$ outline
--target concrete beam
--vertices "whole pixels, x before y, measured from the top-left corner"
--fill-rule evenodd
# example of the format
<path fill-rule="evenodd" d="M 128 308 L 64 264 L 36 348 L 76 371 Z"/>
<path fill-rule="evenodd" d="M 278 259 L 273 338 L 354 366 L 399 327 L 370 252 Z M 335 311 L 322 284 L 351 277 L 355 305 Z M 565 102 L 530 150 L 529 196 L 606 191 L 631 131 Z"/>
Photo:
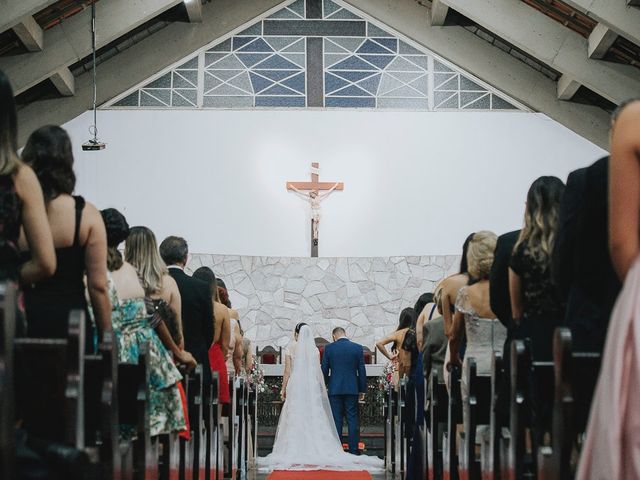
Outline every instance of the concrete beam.
<path fill-rule="evenodd" d="M 189 21 L 193 23 L 196 22 L 202 22 L 202 4 L 200 0 L 184 0 L 184 4 L 186 9 Z"/>
<path fill-rule="evenodd" d="M 12 79 L 15 95 L 19 94 L 48 78 L 55 72 L 62 68 L 67 67 L 91 53 L 91 33 L 90 29 L 91 9 L 86 9 L 45 32 L 44 36 L 47 48 L 41 52 L 5 57 L 0 58 L 0 68 Z M 180 3 L 183 0 L 110 0 L 109 2 L 96 2 L 97 32 L 97 48 L 104 46 L 159 14 Z"/>
<path fill-rule="evenodd" d="M 73 96 L 75 93 L 75 82 L 74 77 L 69 68 L 64 67 L 54 72 L 50 79 L 58 91 L 62 96 Z"/>
<path fill-rule="evenodd" d="M 14 25 L 13 30 L 28 51 L 33 52 L 43 50 L 43 30 L 31 15 L 23 18 L 20 22 Z"/>
<path fill-rule="evenodd" d="M 588 57 L 594 59 L 602 59 L 614 43 L 618 36 L 618 34 L 602 23 L 598 23 L 588 38 Z"/>
<path fill-rule="evenodd" d="M 640 5 L 640 0 L 628 0 L 626 6 L 623 2 L 615 0 L 564 0 L 568 5 L 585 14 L 597 21 L 604 24 L 621 36 L 640 46 L 640 10 L 627 8 L 630 5 Z"/>
<path fill-rule="evenodd" d="M 558 80 L 557 85 L 557 96 L 559 100 L 569 100 L 573 97 L 580 87 L 581 85 L 574 79 L 566 75 L 562 75 Z"/>
<path fill-rule="evenodd" d="M 0 0 L 0 11 L 3 15 L 0 15 L 0 32 L 3 32 L 17 25 L 24 17 L 31 16 L 56 2 L 58 0 Z"/>
<path fill-rule="evenodd" d="M 213 0 L 203 6 L 203 22 L 194 24 L 182 22 L 174 22 L 97 66 L 98 93 L 98 104 L 104 103 L 147 79 L 154 74 L 177 62 L 202 47 L 244 25 L 256 17 L 281 4 L 283 0 Z M 43 125 L 54 124 L 60 125 L 71 120 L 91 108 L 93 93 L 91 71 L 75 77 L 75 93 L 73 97 L 49 99 L 34 102 L 21 109 L 18 116 L 19 124 L 19 144 L 24 145 L 30 133 Z"/>
<path fill-rule="evenodd" d="M 442 0 L 443 2 L 543 63 L 562 73 L 568 75 L 597 94 L 618 105 L 625 100 L 640 95 L 640 76 L 636 67 L 591 59 L 588 58 L 588 41 L 580 35 L 522 2 L 510 0 L 475 0 L 471 3 L 467 0 Z"/>
<path fill-rule="evenodd" d="M 450 8 L 439 0 L 432 0 L 430 12 L 430 22 L 432 26 L 443 26 L 449 9 Z"/>
<path fill-rule="evenodd" d="M 460 26 L 441 28 L 431 26 L 422 6 L 413 0 L 396 0 L 392 2 L 385 0 L 343 0 L 347 3 L 385 24 L 440 56 L 458 65 L 489 84 L 534 110 L 539 111 L 599 146 L 606 149 L 608 145 L 609 115 L 603 110 L 595 106 L 559 101 L 555 82 L 507 53 L 492 45 Z"/>

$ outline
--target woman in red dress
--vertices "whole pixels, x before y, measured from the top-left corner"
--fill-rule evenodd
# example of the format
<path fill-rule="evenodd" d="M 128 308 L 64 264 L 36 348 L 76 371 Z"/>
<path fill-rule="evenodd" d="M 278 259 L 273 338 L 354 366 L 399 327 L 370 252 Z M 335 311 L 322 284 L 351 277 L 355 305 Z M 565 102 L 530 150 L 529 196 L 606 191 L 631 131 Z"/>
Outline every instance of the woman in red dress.
<path fill-rule="evenodd" d="M 219 373 L 219 400 L 221 404 L 230 404 L 230 394 L 227 367 L 225 361 L 227 355 L 230 335 L 230 318 L 229 309 L 220 302 L 216 285 L 216 278 L 214 272 L 208 267 L 199 267 L 192 276 L 206 282 L 211 287 L 212 299 L 214 310 L 214 340 L 208 352 L 211 371 Z"/>

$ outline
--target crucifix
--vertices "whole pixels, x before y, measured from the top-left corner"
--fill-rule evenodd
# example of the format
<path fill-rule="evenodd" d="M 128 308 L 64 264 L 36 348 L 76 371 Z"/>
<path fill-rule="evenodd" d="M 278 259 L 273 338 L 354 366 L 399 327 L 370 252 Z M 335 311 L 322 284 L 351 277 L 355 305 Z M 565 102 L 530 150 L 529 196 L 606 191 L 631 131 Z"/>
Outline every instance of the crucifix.
<path fill-rule="evenodd" d="M 318 249 L 320 214 L 320 203 L 335 190 L 343 191 L 345 185 L 341 182 L 319 182 L 319 163 L 312 163 L 311 174 L 312 182 L 287 182 L 286 186 L 288 190 L 292 190 L 304 199 L 309 202 L 311 209 L 311 233 L 312 237 L 311 256 L 318 257 Z"/>

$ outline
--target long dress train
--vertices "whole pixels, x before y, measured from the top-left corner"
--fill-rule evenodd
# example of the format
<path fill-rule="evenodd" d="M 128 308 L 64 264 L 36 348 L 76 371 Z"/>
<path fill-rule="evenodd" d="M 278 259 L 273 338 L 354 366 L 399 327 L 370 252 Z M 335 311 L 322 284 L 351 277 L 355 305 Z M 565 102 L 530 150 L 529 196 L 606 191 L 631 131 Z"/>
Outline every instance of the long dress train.
<path fill-rule="evenodd" d="M 272 454 L 257 459 L 258 468 L 263 471 L 280 470 L 383 470 L 383 461 L 376 457 L 363 455 L 357 456 L 344 452 L 336 430 L 320 365 L 319 352 L 316 347 L 310 327 L 304 325 L 300 330 L 298 341 L 290 350 L 292 370 L 286 390 L 286 400 L 282 409 Z"/>

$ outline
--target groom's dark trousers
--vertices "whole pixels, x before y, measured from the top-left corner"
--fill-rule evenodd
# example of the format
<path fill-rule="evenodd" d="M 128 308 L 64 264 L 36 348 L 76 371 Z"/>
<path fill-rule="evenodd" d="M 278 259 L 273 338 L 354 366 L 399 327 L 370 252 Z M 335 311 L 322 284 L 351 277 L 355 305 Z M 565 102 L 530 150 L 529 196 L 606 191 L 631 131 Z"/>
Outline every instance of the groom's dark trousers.
<path fill-rule="evenodd" d="M 349 434 L 349 453 L 358 453 L 359 429 L 358 394 L 366 392 L 366 374 L 363 347 L 343 337 L 335 342 L 326 346 L 322 361 L 322 368 L 328 387 L 329 399 L 338 435 L 341 439 L 344 417 L 346 416 Z"/>

